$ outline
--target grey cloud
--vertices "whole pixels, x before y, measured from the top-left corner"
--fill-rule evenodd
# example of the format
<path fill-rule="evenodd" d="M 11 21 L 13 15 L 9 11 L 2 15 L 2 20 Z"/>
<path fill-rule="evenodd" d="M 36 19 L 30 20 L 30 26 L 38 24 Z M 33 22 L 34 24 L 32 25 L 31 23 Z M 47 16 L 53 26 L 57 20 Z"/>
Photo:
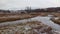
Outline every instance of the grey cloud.
<path fill-rule="evenodd" d="M 42 8 L 51 7 L 55 7 L 60 6 L 60 4 L 59 6 L 60 0 L 56 1 L 58 0 L 1 0 L 0 3 L 0 9 L 15 9 L 13 8 L 18 9 L 22 9 L 28 6 L 35 7 L 36 8 L 40 8 L 38 7 Z"/>

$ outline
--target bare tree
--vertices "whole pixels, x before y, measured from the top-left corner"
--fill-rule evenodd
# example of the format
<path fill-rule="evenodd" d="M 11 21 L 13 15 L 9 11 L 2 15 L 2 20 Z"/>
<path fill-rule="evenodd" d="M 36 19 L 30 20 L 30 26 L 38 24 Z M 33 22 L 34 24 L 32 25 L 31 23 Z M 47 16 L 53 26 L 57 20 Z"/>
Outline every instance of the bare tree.
<path fill-rule="evenodd" d="M 29 14 L 30 13 L 32 9 L 30 8 L 32 7 L 26 7 L 25 11 L 26 10 Z"/>

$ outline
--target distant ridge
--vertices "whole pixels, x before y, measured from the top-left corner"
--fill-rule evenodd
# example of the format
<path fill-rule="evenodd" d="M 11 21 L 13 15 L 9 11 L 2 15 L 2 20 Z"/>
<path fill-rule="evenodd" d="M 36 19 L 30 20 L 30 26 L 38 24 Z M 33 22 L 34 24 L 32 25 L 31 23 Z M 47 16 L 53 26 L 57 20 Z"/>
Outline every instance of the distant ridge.
<path fill-rule="evenodd" d="M 25 10 L 5 10 L 1 9 L 3 10 L 0 9 L 0 13 L 14 13 L 25 12 L 29 13 L 32 12 L 60 12 L 60 7 L 49 7 L 51 8 L 47 8 L 39 9 L 41 8 L 35 9 L 31 9 L 27 10 L 29 9 Z"/>

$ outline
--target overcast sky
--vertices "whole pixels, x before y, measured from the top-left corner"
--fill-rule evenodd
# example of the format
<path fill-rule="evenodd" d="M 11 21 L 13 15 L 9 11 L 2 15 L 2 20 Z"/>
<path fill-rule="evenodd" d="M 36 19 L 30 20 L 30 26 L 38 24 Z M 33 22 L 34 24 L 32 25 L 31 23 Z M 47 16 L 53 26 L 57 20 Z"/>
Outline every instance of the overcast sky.
<path fill-rule="evenodd" d="M 23 9 L 28 6 L 31 6 L 33 8 L 41 8 L 54 7 L 60 7 L 60 0 L 0 0 L 0 9 Z"/>

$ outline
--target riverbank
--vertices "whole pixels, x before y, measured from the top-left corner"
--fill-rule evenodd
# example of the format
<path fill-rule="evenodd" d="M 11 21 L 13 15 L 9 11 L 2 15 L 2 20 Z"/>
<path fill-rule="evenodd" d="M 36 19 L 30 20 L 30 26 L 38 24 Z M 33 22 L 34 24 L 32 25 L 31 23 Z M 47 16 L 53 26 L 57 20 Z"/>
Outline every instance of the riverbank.
<path fill-rule="evenodd" d="M 23 23 L 20 22 L 20 24 L 17 24 L 8 26 L 0 27 L 0 33 L 3 34 L 1 33 L 6 34 L 6 33 L 9 34 L 7 33 L 12 34 L 39 34 L 37 33 L 42 34 L 60 34 L 59 31 L 57 31 L 53 30 L 50 26 L 47 25 L 42 23 L 43 22 L 37 21 L 29 21 L 31 22 L 28 21 Z"/>
<path fill-rule="evenodd" d="M 41 21 L 42 23 L 52 27 L 53 29 L 58 30 L 60 31 L 60 25 L 56 24 L 49 19 L 52 17 L 43 17 L 40 16 L 36 17 L 27 19 L 14 21 L 8 22 L 6 22 L 0 23 L 0 27 L 2 27 L 12 25 L 23 23 L 27 22 L 36 21 Z"/>

